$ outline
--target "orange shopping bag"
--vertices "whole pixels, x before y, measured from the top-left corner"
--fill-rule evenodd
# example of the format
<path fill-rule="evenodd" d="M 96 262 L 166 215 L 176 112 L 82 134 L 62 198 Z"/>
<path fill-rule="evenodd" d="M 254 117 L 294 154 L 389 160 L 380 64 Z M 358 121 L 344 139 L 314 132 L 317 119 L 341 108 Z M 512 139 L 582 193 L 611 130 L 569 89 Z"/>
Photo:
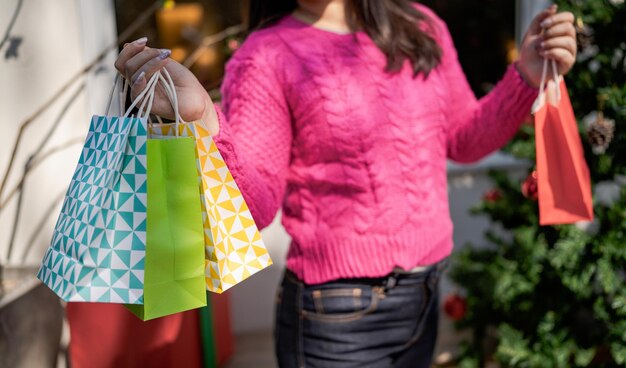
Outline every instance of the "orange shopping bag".
<path fill-rule="evenodd" d="M 549 61 L 545 60 L 544 65 L 540 92 L 533 108 L 535 121 L 537 173 L 540 220 L 541 225 L 563 224 L 593 220 L 593 207 L 589 169 L 586 163 L 575 117 L 564 81 L 558 74 L 555 62 L 551 63 L 555 80 L 545 84 Z"/>

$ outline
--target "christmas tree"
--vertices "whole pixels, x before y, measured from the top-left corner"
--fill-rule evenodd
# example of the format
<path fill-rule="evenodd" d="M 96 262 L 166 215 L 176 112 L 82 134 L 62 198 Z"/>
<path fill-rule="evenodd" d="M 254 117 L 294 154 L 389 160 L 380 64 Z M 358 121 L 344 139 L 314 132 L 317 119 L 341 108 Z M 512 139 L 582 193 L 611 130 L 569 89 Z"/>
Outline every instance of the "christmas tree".
<path fill-rule="evenodd" d="M 553 226 L 539 226 L 536 177 L 534 173 L 535 149 L 533 122 L 523 125 L 518 135 L 505 150 L 511 154 L 530 163 L 527 178 L 513 178 L 502 172 L 490 172 L 494 185 L 474 211 L 478 215 L 488 216 L 493 224 L 486 233 L 487 247 L 467 247 L 456 255 L 450 273 L 452 278 L 460 287 L 459 295 L 450 296 L 446 302 L 446 311 L 455 319 L 459 328 L 470 328 L 474 338 L 462 348 L 460 367 L 483 367 L 491 363 L 505 367 L 609 367 L 626 366 L 626 16 L 624 0 L 558 0 L 559 9 L 573 12 L 577 18 L 579 53 L 576 65 L 565 79 L 577 118 L 594 189 L 595 222 Z"/>

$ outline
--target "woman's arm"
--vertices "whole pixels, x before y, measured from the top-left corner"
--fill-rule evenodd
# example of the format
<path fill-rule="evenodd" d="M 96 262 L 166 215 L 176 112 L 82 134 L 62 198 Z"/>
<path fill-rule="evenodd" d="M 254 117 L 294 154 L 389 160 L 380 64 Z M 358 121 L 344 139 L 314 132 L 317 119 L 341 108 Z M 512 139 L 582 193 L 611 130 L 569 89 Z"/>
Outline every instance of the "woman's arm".
<path fill-rule="evenodd" d="M 491 92 L 482 98 L 477 100 L 467 81 L 457 57 L 456 50 L 446 26 L 442 21 L 440 25 L 441 33 L 440 44 L 443 51 L 442 63 L 439 67 L 445 81 L 445 99 L 444 103 L 446 118 L 447 147 L 448 157 L 456 162 L 469 163 L 480 159 L 505 145 L 515 134 L 524 118 L 530 114 L 531 106 L 538 93 L 537 89 L 532 87 L 523 79 L 514 65 L 509 66 L 504 76 Z"/>
<path fill-rule="evenodd" d="M 504 76 L 489 94 L 478 100 L 471 90 L 460 65 L 452 39 L 444 22 L 434 16 L 443 53 L 442 62 L 438 69 L 444 77 L 446 125 L 448 157 L 456 161 L 466 163 L 473 162 L 502 147 L 514 136 L 523 120 L 530 114 L 531 106 L 537 95 L 543 57 L 555 58 L 562 74 L 566 74 L 574 63 L 576 50 L 572 13 L 556 13 L 556 7 L 550 7 L 536 16 L 527 33 L 521 46 L 519 61 L 509 66 Z"/>
<path fill-rule="evenodd" d="M 515 65 L 510 65 L 504 76 L 491 92 L 479 100 L 476 99 L 460 69 L 449 71 L 448 99 L 446 103 L 447 127 L 447 147 L 448 157 L 456 162 L 467 163 L 474 162 L 503 147 L 517 132 L 522 121 L 529 116 L 532 104 L 537 96 L 538 90 L 528 85 L 521 77 Z"/>
<path fill-rule="evenodd" d="M 165 67 L 173 78 L 178 98 L 180 114 L 185 121 L 203 120 L 207 125 L 217 145 L 244 197 L 259 228 L 269 225 L 281 204 L 286 185 L 285 178 L 289 163 L 292 136 L 290 112 L 282 92 L 283 87 L 276 73 L 280 54 L 277 40 L 252 34 L 228 64 L 222 88 L 224 113 L 218 113 L 207 93 L 193 74 L 184 66 L 169 58 L 170 51 L 146 47 L 147 38 L 142 38 L 126 45 L 114 65 L 131 83 L 131 93 L 133 97 L 142 91 L 153 74 Z M 174 114 L 167 96 L 162 89 L 157 88 L 152 113 L 171 119 Z"/>
<path fill-rule="evenodd" d="M 282 203 L 286 185 L 286 175 L 289 168 L 292 138 L 291 119 L 281 83 L 276 73 L 276 60 L 270 59 L 279 56 L 273 51 L 255 50 L 255 54 L 249 54 L 247 50 L 240 49 L 228 65 L 222 87 L 223 109 L 216 108 L 219 125 L 219 133 L 214 139 L 244 197 L 259 228 L 263 228 L 270 224 Z"/>

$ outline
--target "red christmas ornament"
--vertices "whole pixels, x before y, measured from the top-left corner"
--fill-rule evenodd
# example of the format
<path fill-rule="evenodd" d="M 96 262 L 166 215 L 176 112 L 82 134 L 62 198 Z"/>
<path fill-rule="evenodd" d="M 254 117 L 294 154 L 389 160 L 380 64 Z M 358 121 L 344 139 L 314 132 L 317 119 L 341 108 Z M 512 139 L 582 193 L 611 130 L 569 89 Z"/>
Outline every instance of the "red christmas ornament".
<path fill-rule="evenodd" d="M 483 197 L 483 200 L 487 202 L 492 203 L 499 201 L 502 197 L 502 193 L 498 190 L 494 188 L 486 192 Z"/>
<path fill-rule="evenodd" d="M 458 321 L 464 318 L 466 314 L 467 310 L 467 302 L 465 298 L 457 294 L 449 294 L 444 301 L 444 310 L 447 315 L 454 321 Z"/>
<path fill-rule="evenodd" d="M 521 185 L 521 190 L 523 195 L 527 198 L 533 200 L 537 200 L 538 198 L 537 172 L 533 171 L 524 181 Z"/>

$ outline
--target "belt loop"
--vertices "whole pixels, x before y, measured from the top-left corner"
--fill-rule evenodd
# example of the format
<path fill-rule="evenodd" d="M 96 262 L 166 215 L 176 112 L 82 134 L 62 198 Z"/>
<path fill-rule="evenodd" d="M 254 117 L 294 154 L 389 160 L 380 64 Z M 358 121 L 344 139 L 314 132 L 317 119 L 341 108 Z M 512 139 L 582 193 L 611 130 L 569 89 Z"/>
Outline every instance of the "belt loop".
<path fill-rule="evenodd" d="M 437 264 L 437 269 L 440 273 L 444 271 L 447 267 L 449 263 L 449 258 L 446 257 Z"/>
<path fill-rule="evenodd" d="M 445 270 L 448 263 L 448 259 L 446 258 L 445 258 L 433 266 L 427 277 L 428 282 L 432 288 L 436 288 L 437 282 L 440 278 Z"/>
<path fill-rule="evenodd" d="M 384 291 L 386 294 L 388 291 L 388 290 L 392 289 L 397 285 L 397 281 L 398 275 L 395 273 L 391 273 L 387 278 L 385 282 Z"/>

